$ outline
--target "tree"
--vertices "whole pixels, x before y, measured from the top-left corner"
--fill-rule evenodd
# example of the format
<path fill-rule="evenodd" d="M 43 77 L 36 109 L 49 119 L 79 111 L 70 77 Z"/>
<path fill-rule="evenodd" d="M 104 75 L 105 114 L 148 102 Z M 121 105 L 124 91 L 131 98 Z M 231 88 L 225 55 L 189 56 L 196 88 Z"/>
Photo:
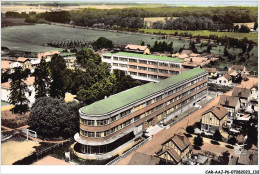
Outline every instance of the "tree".
<path fill-rule="evenodd" d="M 248 45 L 244 44 L 241 46 L 242 54 L 245 54 L 247 50 L 247 46 Z"/>
<path fill-rule="evenodd" d="M 28 124 L 29 124 L 31 129 L 36 131 L 39 136 L 45 138 L 55 138 L 62 137 L 66 138 L 73 137 L 73 135 L 79 131 L 79 115 L 78 110 L 85 105 L 81 103 L 72 102 L 66 103 L 60 99 L 56 99 L 49 97 L 39 97 L 35 102 L 32 107 L 30 115 L 28 120 Z"/>
<path fill-rule="evenodd" d="M 254 47 L 252 43 L 250 41 L 248 48 L 247 47 L 247 52 L 248 54 L 252 51 L 253 47 Z"/>
<path fill-rule="evenodd" d="M 14 69 L 14 73 L 11 74 L 11 81 L 10 85 L 11 85 L 10 91 L 9 102 L 16 106 L 11 110 L 15 113 L 23 113 L 27 111 L 29 109 L 28 104 L 29 100 L 27 99 L 26 95 L 29 91 L 27 84 L 25 83 L 26 77 L 27 79 L 28 74 L 25 70 L 24 72 L 21 67 L 15 67 Z"/>
<path fill-rule="evenodd" d="M 45 59 L 41 59 L 41 61 L 39 65 L 35 68 L 34 77 L 35 75 L 35 80 L 34 85 L 36 94 L 35 97 L 37 98 L 47 96 L 49 94 L 50 76 L 48 64 L 46 63 Z"/>
<path fill-rule="evenodd" d="M 151 51 L 156 52 L 158 51 L 158 44 L 157 40 L 156 40 L 152 48 L 151 47 Z"/>
<path fill-rule="evenodd" d="M 194 132 L 194 128 L 191 126 L 187 126 L 186 128 L 186 132 L 190 134 L 193 134 Z"/>
<path fill-rule="evenodd" d="M 198 53 L 197 48 L 196 50 L 195 42 L 193 40 L 190 44 L 190 50 L 192 50 L 192 52 L 197 53 Z"/>
<path fill-rule="evenodd" d="M 210 43 L 207 47 L 206 53 L 207 51 L 207 53 L 211 53 L 212 45 Z"/>
<path fill-rule="evenodd" d="M 7 82 L 11 77 L 10 70 L 9 70 L 5 71 L 5 72 L 1 74 L 1 83 Z"/>
<path fill-rule="evenodd" d="M 76 53 L 76 59 L 77 63 L 83 67 L 85 67 L 91 64 L 99 64 L 101 63 L 101 59 L 99 55 L 94 53 L 93 51 L 87 48 L 85 48 Z"/>
<path fill-rule="evenodd" d="M 219 131 L 220 130 L 216 130 L 214 134 L 213 135 L 213 139 L 217 141 L 221 141 L 222 140 L 222 136 Z"/>
<path fill-rule="evenodd" d="M 255 22 L 254 25 L 254 29 L 255 31 L 258 27 L 258 22 Z"/>
<path fill-rule="evenodd" d="M 112 48 L 114 47 L 112 41 L 104 37 L 100 37 L 93 43 L 93 47 L 95 50 L 105 48 Z"/>
<path fill-rule="evenodd" d="M 228 139 L 228 143 L 234 145 L 237 143 L 237 139 L 233 136 L 232 136 Z"/>
<path fill-rule="evenodd" d="M 131 76 L 127 75 L 125 75 L 125 72 L 121 70 L 115 70 L 117 69 L 113 70 L 113 74 L 115 78 L 114 87 L 113 94 L 118 93 L 124 91 L 124 90 L 132 88 L 141 84 L 140 82 L 131 78 Z"/>
<path fill-rule="evenodd" d="M 237 24 L 234 28 L 234 32 L 238 32 L 239 28 L 239 26 Z"/>
<path fill-rule="evenodd" d="M 65 78 L 64 74 L 65 74 L 66 67 L 66 63 L 63 57 L 59 55 L 55 54 L 52 58 L 50 64 L 51 79 L 50 86 L 50 96 L 56 98 L 64 98 L 65 96 L 66 87 Z"/>
<path fill-rule="evenodd" d="M 199 135 L 197 135 L 194 139 L 194 147 L 195 149 L 199 149 L 201 148 L 199 147 L 203 145 L 203 138 Z"/>
<path fill-rule="evenodd" d="M 249 27 L 248 27 L 244 25 L 242 25 L 239 30 L 240 33 L 249 33 L 250 31 Z"/>
<path fill-rule="evenodd" d="M 171 55 L 173 52 L 173 42 L 172 42 L 170 43 L 169 43 L 167 47 L 167 51 L 170 52 Z"/>
<path fill-rule="evenodd" d="M 229 161 L 229 157 L 230 153 L 227 151 L 223 152 L 222 151 L 222 155 L 219 157 L 219 161 L 221 165 L 228 165 Z"/>

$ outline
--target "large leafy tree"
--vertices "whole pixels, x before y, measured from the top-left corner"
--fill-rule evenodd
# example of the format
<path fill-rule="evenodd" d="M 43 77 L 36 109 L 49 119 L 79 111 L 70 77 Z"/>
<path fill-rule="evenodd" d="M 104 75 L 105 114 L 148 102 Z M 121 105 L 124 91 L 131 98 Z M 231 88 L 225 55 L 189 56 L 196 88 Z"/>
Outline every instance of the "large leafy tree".
<path fill-rule="evenodd" d="M 29 101 L 26 96 L 26 92 L 27 94 L 29 91 L 27 84 L 26 85 L 25 81 L 28 75 L 28 73 L 27 71 L 23 71 L 21 67 L 17 67 L 15 68 L 14 69 L 14 73 L 11 74 L 11 84 L 10 82 L 11 88 L 10 87 L 11 91 L 9 98 L 9 102 L 16 106 L 11 110 L 15 113 L 22 113 L 27 111 L 29 107 L 28 108 L 28 103 Z"/>
<path fill-rule="evenodd" d="M 91 88 L 85 89 L 81 88 L 77 94 L 78 99 L 81 101 L 82 101 L 87 104 L 90 104 L 96 101 L 100 100 L 113 94 L 114 83 L 115 79 L 114 76 L 110 76 L 106 78 L 105 78 L 102 80 L 97 82 L 90 87 Z"/>
<path fill-rule="evenodd" d="M 112 48 L 114 47 L 112 41 L 104 37 L 99 37 L 93 44 L 93 48 L 96 49 L 108 48 Z"/>
<path fill-rule="evenodd" d="M 83 49 L 78 52 L 77 52 L 76 56 L 77 62 L 80 66 L 85 67 L 89 65 L 91 66 L 91 62 L 93 66 L 93 64 L 97 64 L 101 63 L 101 59 L 99 55 L 94 53 L 93 51 L 87 48 L 85 48 Z"/>
<path fill-rule="evenodd" d="M 56 99 L 49 97 L 41 97 L 35 100 L 37 101 L 33 104 L 28 122 L 31 129 L 36 131 L 38 135 L 44 138 L 55 138 L 59 137 L 68 138 L 73 136 L 79 129 L 78 120 L 79 122 L 79 115 L 78 110 L 84 105 L 81 103 L 72 102 L 70 103 L 66 103 L 61 99 Z"/>
<path fill-rule="evenodd" d="M 50 86 L 50 96 L 56 98 L 63 98 L 65 97 L 66 87 L 65 73 L 66 71 L 66 63 L 63 57 L 57 54 L 52 57 L 50 64 L 51 79 Z"/>
<path fill-rule="evenodd" d="M 114 70 L 113 73 L 115 77 L 115 82 L 114 89 L 113 93 L 118 93 L 124 91 L 124 90 L 132 88 L 141 84 L 139 81 L 132 79 L 129 75 L 125 75 L 125 72 L 120 70 Z"/>
<path fill-rule="evenodd" d="M 46 63 L 45 59 L 41 59 L 40 65 L 36 67 L 35 70 L 34 74 L 35 78 L 34 87 L 35 87 L 36 95 L 35 97 L 37 98 L 47 96 L 49 93 L 50 75 L 48 64 Z"/>
<path fill-rule="evenodd" d="M 109 65 L 105 63 L 101 62 L 100 56 L 96 54 L 91 50 L 86 48 L 76 53 L 77 62 L 80 66 L 80 69 L 75 70 L 72 74 L 72 80 L 69 84 L 69 91 L 73 93 L 73 94 L 77 94 L 77 99 L 86 103 L 86 104 L 90 104 L 98 100 L 100 100 L 111 95 L 125 90 L 136 86 L 140 84 L 140 82 L 132 79 L 131 77 L 127 75 L 122 71 L 116 70 L 110 75 Z"/>

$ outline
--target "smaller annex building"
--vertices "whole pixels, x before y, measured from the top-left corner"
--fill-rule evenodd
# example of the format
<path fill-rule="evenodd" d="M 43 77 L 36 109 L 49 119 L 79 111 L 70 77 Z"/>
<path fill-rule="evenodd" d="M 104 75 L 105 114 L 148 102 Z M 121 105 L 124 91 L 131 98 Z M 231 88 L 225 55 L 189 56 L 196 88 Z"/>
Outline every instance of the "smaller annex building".
<path fill-rule="evenodd" d="M 102 55 L 102 61 L 109 64 L 110 66 L 111 72 L 115 69 L 125 71 L 125 73 L 129 75 L 133 78 L 139 80 L 158 82 L 159 81 L 170 77 L 174 75 L 177 75 L 183 72 L 182 66 L 183 60 L 179 58 L 170 57 L 162 56 L 149 55 L 133 53 L 123 52 L 118 52 L 116 53 L 107 53 Z"/>
<path fill-rule="evenodd" d="M 157 83 L 152 82 L 127 90 L 91 104 L 84 107 L 79 110 L 80 118 L 80 131 L 73 136 L 77 143 L 74 147 L 74 153 L 79 157 L 86 159 L 106 159 L 113 156 L 118 148 L 136 138 L 140 137 L 145 130 L 150 127 L 155 125 L 160 122 L 174 118 L 196 104 L 199 101 L 207 96 L 207 85 L 208 79 L 206 70 L 199 68 L 193 69 L 183 73 L 161 81 Z"/>

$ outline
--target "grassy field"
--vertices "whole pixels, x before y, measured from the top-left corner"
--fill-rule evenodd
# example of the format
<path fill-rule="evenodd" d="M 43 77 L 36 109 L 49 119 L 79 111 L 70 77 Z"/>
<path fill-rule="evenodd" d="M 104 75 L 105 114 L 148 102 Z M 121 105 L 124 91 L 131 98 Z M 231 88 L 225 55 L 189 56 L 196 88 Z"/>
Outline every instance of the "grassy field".
<path fill-rule="evenodd" d="M 257 43 L 258 43 L 258 34 L 256 33 L 245 33 L 227 32 L 217 32 L 205 30 L 192 31 L 178 30 L 169 30 L 151 29 L 139 29 L 139 31 L 144 31 L 146 33 L 151 33 L 151 34 L 160 32 L 163 33 L 170 34 L 174 34 L 176 32 L 180 33 L 184 33 L 187 32 L 188 34 L 192 34 L 194 36 L 199 36 L 197 35 L 203 36 L 216 35 L 220 37 L 224 36 L 231 37 L 239 39 L 242 39 L 246 37 L 250 40 L 252 40 Z"/>
<path fill-rule="evenodd" d="M 189 40 L 184 40 L 174 39 L 170 38 L 164 39 L 158 36 L 141 34 L 134 34 L 104 31 L 100 31 L 94 30 L 73 28 L 60 26 L 43 24 L 38 25 L 28 26 L 18 26 L 8 27 L 1 29 L 2 33 L 2 45 L 14 50 L 18 50 L 32 52 L 40 52 L 54 50 L 59 50 L 59 49 L 51 47 L 46 46 L 47 43 L 53 41 L 78 40 L 93 41 L 100 37 L 105 37 L 113 41 L 114 44 L 120 44 L 118 43 L 129 44 L 140 44 L 141 41 L 143 41 L 147 44 L 153 45 L 156 40 L 159 41 L 173 42 L 174 53 L 183 47 L 187 49 L 189 48 Z M 218 47 L 213 47 L 211 52 L 217 54 L 221 56 L 226 59 L 219 63 L 218 67 L 221 68 L 228 66 L 235 63 L 245 65 L 249 70 L 253 70 L 257 71 L 258 61 L 258 52 L 257 47 L 254 47 L 250 54 L 250 59 L 243 63 L 239 63 L 240 56 L 237 56 L 242 50 L 238 48 L 230 48 L 229 52 L 236 55 L 237 59 L 232 62 L 227 59 L 223 54 L 224 46 L 216 46 Z M 206 49 L 206 46 L 200 48 L 200 44 L 196 44 L 197 48 L 199 52 L 200 52 Z M 241 33 L 224 33 L 227 34 L 238 34 L 243 38 Z M 256 37 L 257 37 L 257 34 L 252 34 Z M 244 35 L 252 35 L 251 33 Z"/>
<path fill-rule="evenodd" d="M 16 50 L 32 52 L 40 52 L 53 50 L 57 50 L 57 48 L 47 47 L 46 44 L 53 41 L 55 42 L 59 41 L 74 40 L 78 40 L 93 41 L 100 37 L 105 37 L 111 40 L 116 44 L 122 43 L 127 44 L 140 44 L 141 40 L 148 44 L 152 45 L 156 40 L 160 40 L 160 37 L 152 36 L 141 34 L 129 34 L 105 31 L 100 31 L 84 29 L 73 28 L 53 25 L 41 24 L 37 25 L 29 26 L 15 26 L 3 28 L 1 29 L 2 37 L 1 41 L 3 46 L 7 47 L 13 50 Z M 189 46 L 189 41 L 180 41 L 176 39 L 174 43 L 176 50 L 184 45 Z M 173 40 L 168 40 L 169 42 Z"/>

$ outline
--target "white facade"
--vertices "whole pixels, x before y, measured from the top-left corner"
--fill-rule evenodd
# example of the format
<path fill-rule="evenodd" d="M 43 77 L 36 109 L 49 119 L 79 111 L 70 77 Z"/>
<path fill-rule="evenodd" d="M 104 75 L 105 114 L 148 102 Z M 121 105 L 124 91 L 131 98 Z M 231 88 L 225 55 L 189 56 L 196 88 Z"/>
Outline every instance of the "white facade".
<path fill-rule="evenodd" d="M 10 87 L 10 85 L 7 85 L 11 83 L 9 82 L 5 82 L 7 83 L 2 83 L 1 88 L 1 100 L 7 102 L 9 101 L 9 97 L 11 92 Z M 28 85 L 29 92 L 26 92 L 25 94 L 26 98 L 30 101 L 29 102 L 28 104 L 30 108 L 35 101 L 35 89 L 33 85 L 33 81 L 32 83 L 26 85 Z M 30 78 L 26 78 L 29 79 L 34 79 L 34 77 L 28 77 Z"/>
<path fill-rule="evenodd" d="M 134 79 L 142 80 L 147 81 L 158 82 L 162 79 L 168 78 L 174 75 L 181 73 L 182 69 L 182 63 L 180 62 L 170 61 L 164 60 L 160 60 L 145 58 L 142 57 L 141 54 L 136 54 L 136 56 L 132 56 L 116 54 L 112 54 L 110 55 L 102 55 L 102 62 L 108 63 L 110 66 L 111 73 L 115 69 L 125 71 L 126 74 L 131 76 Z M 131 62 L 134 60 L 136 62 Z M 140 55 L 140 57 L 137 56 Z"/>
<path fill-rule="evenodd" d="M 22 67 L 22 64 L 18 62 L 11 62 L 10 69 L 11 69 L 11 73 L 14 73 L 14 70 L 13 69 L 18 67 Z"/>
<path fill-rule="evenodd" d="M 219 85 L 226 86 L 231 86 L 232 84 L 232 79 L 228 80 L 223 76 L 221 78 L 220 76 L 217 80 L 213 81 L 215 83 Z"/>
<path fill-rule="evenodd" d="M 35 69 L 40 63 L 41 60 L 39 59 L 33 59 L 35 60 L 31 60 L 31 73 L 34 73 Z"/>

